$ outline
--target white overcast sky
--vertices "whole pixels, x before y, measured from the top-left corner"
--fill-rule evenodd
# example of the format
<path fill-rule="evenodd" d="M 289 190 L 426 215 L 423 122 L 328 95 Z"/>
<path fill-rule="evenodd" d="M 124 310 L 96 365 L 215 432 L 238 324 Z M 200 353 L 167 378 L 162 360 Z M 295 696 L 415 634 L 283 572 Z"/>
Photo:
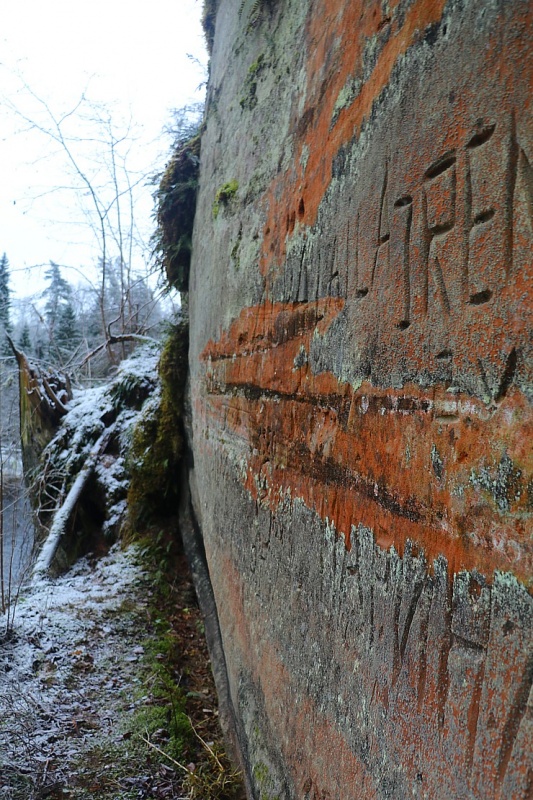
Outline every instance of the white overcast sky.
<path fill-rule="evenodd" d="M 44 135 L 22 133 L 20 120 L 7 108 L 6 99 L 34 116 L 40 112 L 21 89 L 19 77 L 58 114 L 66 113 L 85 91 L 93 103 L 107 103 L 117 120 L 132 118 L 139 137 L 136 141 L 135 170 L 162 169 L 169 141 L 160 135 L 171 110 L 203 99 L 203 89 L 197 89 L 204 80 L 207 59 L 200 22 L 202 0 L 90 0 L 0 0 L 0 254 L 5 251 L 10 261 L 13 290 L 19 295 L 34 294 L 42 287 L 43 266 L 51 260 L 65 266 L 65 277 L 76 283 L 75 267 L 84 272 L 96 258 L 91 248 L 89 231 L 67 212 L 64 197 L 47 193 L 50 186 L 68 184 L 70 179 L 61 156 L 51 157 L 52 147 Z M 149 227 L 150 205 L 147 201 L 142 208 L 141 225 Z M 199 66 L 188 54 L 199 60 Z"/>

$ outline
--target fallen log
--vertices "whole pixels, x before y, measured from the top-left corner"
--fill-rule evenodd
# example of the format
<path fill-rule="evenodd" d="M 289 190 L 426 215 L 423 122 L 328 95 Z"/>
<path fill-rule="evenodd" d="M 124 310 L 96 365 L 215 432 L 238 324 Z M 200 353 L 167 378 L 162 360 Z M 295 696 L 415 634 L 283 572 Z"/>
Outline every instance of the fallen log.
<path fill-rule="evenodd" d="M 56 510 L 51 527 L 34 566 L 32 574 L 32 582 L 45 577 L 50 568 L 59 545 L 66 532 L 66 528 L 85 487 L 94 471 L 99 458 L 104 452 L 114 428 L 114 425 L 106 428 L 93 447 L 60 508 Z"/>

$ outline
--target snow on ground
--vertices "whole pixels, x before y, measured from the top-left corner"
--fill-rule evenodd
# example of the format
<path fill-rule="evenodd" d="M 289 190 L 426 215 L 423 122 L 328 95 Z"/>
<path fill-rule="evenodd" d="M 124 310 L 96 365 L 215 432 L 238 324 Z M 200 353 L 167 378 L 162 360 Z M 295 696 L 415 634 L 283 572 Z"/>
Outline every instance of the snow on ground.
<path fill-rule="evenodd" d="M 20 599 L 16 612 L 13 635 L 0 642 L 0 796 L 4 799 L 34 796 L 16 793 L 15 787 L 26 781 L 28 786 L 43 780 L 47 772 L 72 777 L 76 770 L 83 770 L 83 755 L 96 742 L 108 741 L 118 735 L 116 721 L 120 709 L 134 709 L 142 700 L 142 691 L 138 692 L 140 699 L 133 699 L 140 681 L 135 668 L 144 651 L 141 643 L 150 593 L 147 578 L 138 564 L 135 547 L 123 551 L 116 544 L 106 556 L 97 561 L 86 558 L 78 561 L 69 572 L 54 580 L 40 580 Z"/>
<path fill-rule="evenodd" d="M 8 630 L 14 606 L 0 621 L 0 797 L 4 800 L 25 800 L 50 795 L 45 787 L 55 783 L 69 795 L 74 797 L 66 787 L 83 786 L 84 764 L 96 746 L 109 751 L 117 744 L 128 747 L 127 716 L 149 699 L 143 694 L 141 662 L 148 633 L 148 606 L 152 593 L 134 546 L 124 551 L 116 544 L 104 558 L 82 558 L 65 574 L 52 580 L 38 575 L 20 597 L 15 607 L 13 630 Z M 141 347 L 120 366 L 107 386 L 76 393 L 57 433 L 44 452 L 48 470 L 61 476 L 64 484 L 75 476 L 104 430 L 112 425 L 118 444 L 118 452 L 101 455 L 95 472 L 106 495 L 108 514 L 103 530 L 117 526 L 124 514 L 128 481 L 126 458 L 134 424 L 147 398 L 157 393 L 159 346 Z M 23 564 L 19 546 L 23 537 L 14 533 L 17 525 L 30 518 L 29 510 L 13 505 L 13 565 Z M 17 592 L 23 576 L 13 574 L 9 588 Z"/>

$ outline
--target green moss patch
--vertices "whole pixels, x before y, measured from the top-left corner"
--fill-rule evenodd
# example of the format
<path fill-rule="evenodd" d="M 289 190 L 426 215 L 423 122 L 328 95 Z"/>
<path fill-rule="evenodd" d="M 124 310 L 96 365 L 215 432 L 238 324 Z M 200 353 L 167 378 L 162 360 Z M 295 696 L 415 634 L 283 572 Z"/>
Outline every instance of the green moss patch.
<path fill-rule="evenodd" d="M 128 493 L 128 515 L 127 528 L 130 533 L 141 532 L 148 526 L 159 520 L 164 520 L 176 515 L 179 498 L 179 470 L 183 453 L 182 406 L 187 370 L 188 338 L 188 327 L 186 321 L 181 321 L 171 329 L 162 351 L 158 367 L 161 383 L 160 391 L 154 393 L 145 405 L 133 433 L 131 449 L 128 460 L 131 477 Z"/>
<path fill-rule="evenodd" d="M 231 180 L 219 188 L 216 193 L 213 208 L 213 217 L 217 220 L 220 210 L 223 208 L 227 208 L 237 193 L 239 186 L 237 180 Z"/>
<path fill-rule="evenodd" d="M 240 105 L 243 110 L 252 110 L 257 104 L 257 87 L 259 77 L 266 65 L 264 57 L 264 54 L 260 54 L 256 60 L 250 65 L 244 84 L 244 90 L 243 95 L 240 100 Z"/>

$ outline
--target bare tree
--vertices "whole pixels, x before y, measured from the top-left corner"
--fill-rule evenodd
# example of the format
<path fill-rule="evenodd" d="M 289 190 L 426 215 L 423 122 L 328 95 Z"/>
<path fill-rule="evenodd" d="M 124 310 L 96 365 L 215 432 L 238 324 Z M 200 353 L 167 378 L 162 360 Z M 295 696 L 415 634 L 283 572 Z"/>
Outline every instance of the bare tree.
<path fill-rule="evenodd" d="M 21 92 L 15 103 L 10 97 L 2 98 L 2 102 L 19 121 L 22 131 L 36 133 L 48 140 L 51 146 L 50 158 L 60 159 L 63 173 L 69 178 L 63 185 L 48 187 L 39 198 L 52 192 L 65 194 L 71 207 L 76 204 L 92 236 L 99 277 L 95 292 L 100 317 L 101 335 L 106 338 L 140 333 L 138 305 L 135 301 L 136 287 L 147 280 L 150 270 L 149 231 L 141 231 L 138 221 L 139 203 L 151 208 L 151 196 L 147 177 L 154 172 L 152 164 L 143 170 L 133 166 L 136 133 L 131 119 L 119 124 L 114 118 L 110 107 L 92 102 L 84 92 L 68 110 L 58 112 L 21 79 Z M 118 297 L 112 305 L 109 300 L 118 282 Z"/>

